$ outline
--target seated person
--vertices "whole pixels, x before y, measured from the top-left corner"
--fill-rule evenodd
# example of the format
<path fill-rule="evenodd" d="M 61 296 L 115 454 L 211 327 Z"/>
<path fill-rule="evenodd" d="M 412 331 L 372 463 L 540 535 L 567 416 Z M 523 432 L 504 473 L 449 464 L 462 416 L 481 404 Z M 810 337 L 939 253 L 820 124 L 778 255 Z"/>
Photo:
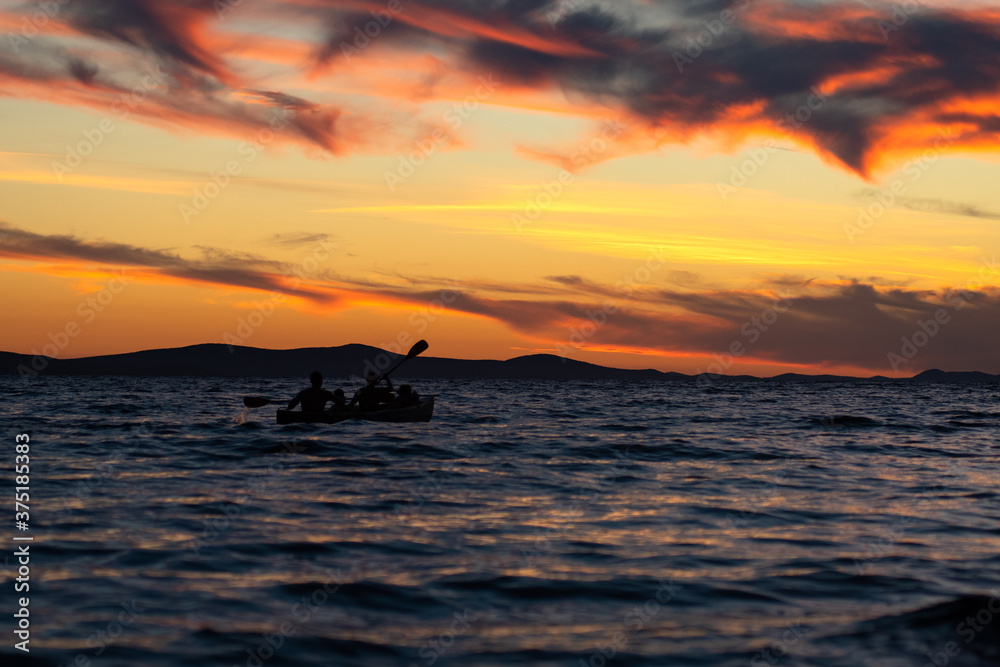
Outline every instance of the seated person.
<path fill-rule="evenodd" d="M 339 411 L 346 409 L 347 405 L 345 393 L 343 389 L 337 388 L 333 393 L 333 404 L 330 410 Z"/>
<path fill-rule="evenodd" d="M 383 377 L 374 371 L 368 371 L 366 378 L 366 386 L 357 391 L 347 406 L 352 407 L 357 403 L 361 410 L 375 410 L 384 407 L 383 403 L 389 403 L 393 401 L 393 387 L 391 382 L 388 377 Z M 386 387 L 378 387 L 380 380 L 385 380 Z"/>
<path fill-rule="evenodd" d="M 393 407 L 404 407 L 416 405 L 420 402 L 419 394 L 413 392 L 411 386 L 406 384 L 400 386 L 396 400 L 392 404 Z"/>
<path fill-rule="evenodd" d="M 323 412 L 327 402 L 333 402 L 336 406 L 337 400 L 334 394 L 322 388 L 323 379 L 322 374 L 318 371 L 314 371 L 310 376 L 311 387 L 301 391 L 288 404 L 288 410 L 292 410 L 301 402 L 303 412 L 318 413 Z"/>

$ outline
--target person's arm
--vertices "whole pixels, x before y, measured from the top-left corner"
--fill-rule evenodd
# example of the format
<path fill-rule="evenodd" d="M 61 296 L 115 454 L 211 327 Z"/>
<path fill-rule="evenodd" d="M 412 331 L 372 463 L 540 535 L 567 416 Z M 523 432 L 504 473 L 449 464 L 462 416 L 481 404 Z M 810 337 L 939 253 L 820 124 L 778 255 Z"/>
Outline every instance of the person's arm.
<path fill-rule="evenodd" d="M 390 391 L 394 391 L 394 388 L 390 379 L 387 375 L 384 379 L 386 383 L 387 389 Z"/>
<path fill-rule="evenodd" d="M 302 392 L 300 392 L 295 396 L 295 398 L 288 402 L 287 410 L 292 410 L 299 404 L 301 400 Z"/>
<path fill-rule="evenodd" d="M 348 405 L 348 407 L 353 407 L 359 400 L 361 391 L 359 389 L 354 395 L 350 401 Z"/>

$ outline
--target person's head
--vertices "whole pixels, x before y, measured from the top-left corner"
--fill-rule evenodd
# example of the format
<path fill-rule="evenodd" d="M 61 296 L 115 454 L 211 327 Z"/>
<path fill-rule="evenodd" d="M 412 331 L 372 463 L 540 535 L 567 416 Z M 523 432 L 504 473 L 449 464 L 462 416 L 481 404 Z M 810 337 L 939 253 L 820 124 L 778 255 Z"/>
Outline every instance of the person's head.
<path fill-rule="evenodd" d="M 323 380 L 323 376 L 318 370 L 311 373 L 310 378 L 311 383 L 314 388 L 318 388 L 322 386 Z"/>
<path fill-rule="evenodd" d="M 379 376 L 377 372 L 373 370 L 369 370 L 366 375 L 366 381 L 369 386 L 372 386 L 376 384 Z"/>
<path fill-rule="evenodd" d="M 398 392 L 399 395 L 405 397 L 410 395 L 412 391 L 411 385 L 404 384 L 399 387 Z"/>
<path fill-rule="evenodd" d="M 343 389 L 337 388 L 333 393 L 334 398 L 336 402 L 344 402 L 346 399 Z"/>

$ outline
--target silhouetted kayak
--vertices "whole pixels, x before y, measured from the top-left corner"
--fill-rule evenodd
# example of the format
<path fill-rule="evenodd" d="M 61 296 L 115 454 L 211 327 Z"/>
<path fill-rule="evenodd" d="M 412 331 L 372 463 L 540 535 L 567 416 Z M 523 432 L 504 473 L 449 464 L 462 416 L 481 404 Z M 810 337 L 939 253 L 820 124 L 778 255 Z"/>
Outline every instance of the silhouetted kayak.
<path fill-rule="evenodd" d="M 385 422 L 428 422 L 432 419 L 434 404 L 434 396 L 429 396 L 424 398 L 417 404 L 411 406 L 365 411 L 355 408 L 336 411 L 326 411 L 322 413 L 309 413 L 298 411 L 278 410 L 276 414 L 277 424 L 309 423 L 324 423 L 331 424 L 354 419 Z"/>

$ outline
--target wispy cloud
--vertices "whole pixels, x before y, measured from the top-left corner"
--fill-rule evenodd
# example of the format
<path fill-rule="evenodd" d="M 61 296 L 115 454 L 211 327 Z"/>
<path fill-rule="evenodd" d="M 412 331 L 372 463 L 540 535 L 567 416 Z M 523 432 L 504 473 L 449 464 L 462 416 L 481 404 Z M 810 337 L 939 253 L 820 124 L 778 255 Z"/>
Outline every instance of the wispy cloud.
<path fill-rule="evenodd" d="M 3 235 L 0 245 L 0 257 L 15 259 L 51 260 L 56 261 L 75 260 L 116 267 L 141 267 L 156 275 L 166 276 L 192 282 L 231 286 L 264 291 L 278 291 L 319 303 L 331 303 L 337 299 L 335 292 L 296 286 L 288 278 L 293 267 L 287 264 L 252 255 L 242 254 L 211 248 L 201 248 L 202 258 L 198 260 L 187 259 L 167 250 L 157 250 L 107 241 L 87 241 L 71 235 L 43 235 L 0 222 L 0 231 Z"/>
<path fill-rule="evenodd" d="M 402 59 L 434 53 L 436 74 L 422 84 L 422 100 L 434 100 L 438 80 L 493 75 L 500 84 L 495 101 L 530 105 L 561 91 L 581 117 L 623 117 L 630 126 L 601 159 L 710 135 L 731 143 L 759 134 L 780 135 L 862 175 L 939 145 L 944 135 L 951 149 L 1000 145 L 1000 117 L 998 113 L 1000 12 L 985 6 L 923 5 L 896 26 L 893 3 L 703 1 L 594 3 L 452 0 L 409 2 L 365 44 L 365 51 L 398 53 Z M 332 156 L 408 143 L 420 132 L 421 122 L 394 123 L 391 116 L 304 99 L 289 83 L 325 64 L 338 73 L 366 67 L 364 58 L 349 55 L 357 33 L 386 5 L 362 0 L 269 0 L 233 9 L 327 31 L 319 44 L 304 38 L 301 50 L 268 36 L 260 37 L 257 49 L 278 49 L 285 79 L 245 68 L 237 44 L 259 39 L 222 22 L 214 2 L 197 0 L 76 0 L 48 24 L 48 39 L 0 45 L 0 93 L 110 110 L 151 65 L 160 65 L 168 78 L 129 114 L 132 120 L 200 132 L 242 137 L 283 122 L 279 140 Z M 535 157 L 577 167 L 560 149 L 523 149 Z M 357 92 L 378 96 L 392 95 L 376 72 Z M 413 85 L 397 90 L 399 112 L 409 106 Z M 66 36 L 85 35 L 100 46 L 68 46 Z"/>
<path fill-rule="evenodd" d="M 886 155 L 903 154 L 934 144 L 936 132 L 956 128 L 955 142 L 996 144 L 997 116 L 985 102 L 995 99 L 1000 70 L 993 55 L 1000 40 L 1000 14 L 984 7 L 961 10 L 928 6 L 908 15 L 904 25 L 893 24 L 894 4 L 705 2 L 647 3 L 473 2 L 434 0 L 410 7 L 379 35 L 378 47 L 446 49 L 460 65 L 496 75 L 505 85 L 545 90 L 558 87 L 590 103 L 618 107 L 646 125 L 633 139 L 658 128 L 671 143 L 709 130 L 737 135 L 769 130 L 812 145 L 815 150 L 865 175 Z M 301 4 L 340 26 L 352 26 L 354 3 L 315 3 L 302 0 Z M 346 40 L 342 29 L 331 33 L 330 44 Z"/>
<path fill-rule="evenodd" d="M 221 81 L 235 80 L 221 57 L 213 52 L 202 36 L 206 23 L 218 15 L 217 3 L 200 0 L 163 1 L 159 0 L 72 0 L 65 9 L 69 24 L 82 33 L 118 42 L 138 49 L 151 51 L 162 58 L 203 72 Z"/>
<path fill-rule="evenodd" d="M 818 281 L 805 276 L 765 276 L 756 289 L 704 289 L 693 277 L 684 291 L 645 284 L 624 294 L 620 288 L 575 275 L 551 275 L 532 285 L 497 281 L 453 281 L 432 277 L 395 274 L 378 280 L 341 276 L 317 278 L 306 286 L 290 284 L 293 266 L 255 254 L 199 246 L 200 259 L 187 259 L 171 249 L 152 249 L 108 241 L 90 241 L 69 235 L 44 235 L 0 223 L 0 257 L 51 262 L 57 276 L 69 259 L 109 267 L 140 267 L 151 274 L 199 284 L 224 285 L 262 291 L 277 290 L 318 303 L 376 302 L 419 311 L 432 303 L 450 312 L 489 318 L 553 349 L 569 341 L 570 332 L 595 323 L 595 312 L 607 314 L 586 340 L 587 347 L 692 357 L 725 354 L 736 341 L 745 344 L 745 359 L 781 364 L 888 369 L 890 355 L 931 321 L 939 322 L 936 332 L 921 344 L 919 357 L 902 369 L 910 372 L 930 367 L 1000 371 L 1000 355 L 995 344 L 995 333 L 1000 327 L 1000 290 L 970 283 L 955 290 L 917 290 L 876 280 Z M 277 240 L 300 243 L 323 236 L 313 234 L 278 235 Z M 994 260 L 988 270 L 997 272 L 1000 267 Z"/>
<path fill-rule="evenodd" d="M 900 198 L 899 201 L 908 209 L 921 212 L 936 213 L 993 220 L 1000 220 L 1000 213 L 989 212 L 969 204 L 938 199 L 918 198 Z"/>
<path fill-rule="evenodd" d="M 329 234 L 313 232 L 285 232 L 273 234 L 266 239 L 267 244 L 291 248 L 315 244 L 329 241 L 331 237 Z"/>

